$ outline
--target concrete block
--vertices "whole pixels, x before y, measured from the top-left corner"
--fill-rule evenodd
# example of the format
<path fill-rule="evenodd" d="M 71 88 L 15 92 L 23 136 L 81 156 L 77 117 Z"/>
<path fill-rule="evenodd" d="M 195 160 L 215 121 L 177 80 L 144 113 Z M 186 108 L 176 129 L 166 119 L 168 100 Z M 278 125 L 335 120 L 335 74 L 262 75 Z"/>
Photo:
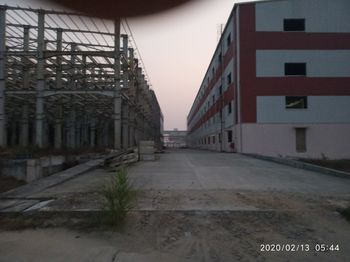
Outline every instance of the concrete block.
<path fill-rule="evenodd" d="M 154 153 L 153 155 L 149 155 L 148 154 L 144 155 L 140 155 L 140 161 L 155 161 L 155 157 Z"/>
<path fill-rule="evenodd" d="M 155 151 L 153 147 L 149 148 L 151 147 L 147 147 L 143 148 L 141 147 L 139 151 L 140 154 L 154 154 Z"/>
<path fill-rule="evenodd" d="M 38 179 L 42 177 L 43 175 L 43 171 L 41 167 L 41 160 L 39 159 L 30 159 L 32 160 L 27 160 L 26 177 L 26 182 L 30 182 Z"/>
<path fill-rule="evenodd" d="M 0 161 L 0 175 L 9 176 L 13 177 L 19 180 L 25 180 L 26 178 L 26 160 L 15 160 L 7 159 L 3 159 L 1 160 Z"/>

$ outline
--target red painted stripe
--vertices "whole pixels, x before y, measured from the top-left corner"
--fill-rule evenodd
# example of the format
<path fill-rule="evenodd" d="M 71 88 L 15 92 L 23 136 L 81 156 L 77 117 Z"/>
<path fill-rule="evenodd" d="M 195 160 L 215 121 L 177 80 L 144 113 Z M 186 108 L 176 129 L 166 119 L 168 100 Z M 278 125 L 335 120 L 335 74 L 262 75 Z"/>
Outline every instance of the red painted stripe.
<path fill-rule="evenodd" d="M 240 6 L 240 65 L 241 79 L 240 83 L 241 97 L 241 118 L 242 122 L 247 123 L 256 122 L 256 96 L 261 95 L 350 95 L 350 77 L 341 78 L 329 77 L 325 78 L 297 77 L 256 77 L 256 50 L 262 50 L 264 49 L 275 50 L 345 50 L 350 49 L 350 33 L 318 33 L 296 32 L 255 32 L 255 4 L 246 4 Z"/>
<path fill-rule="evenodd" d="M 222 73 L 226 68 L 231 60 L 232 60 L 235 47 L 234 49 L 234 47 L 232 43 L 231 45 L 225 54 L 223 58 L 223 71 L 222 68 L 217 68 L 215 75 L 215 77 L 211 79 L 211 80 L 205 91 L 204 95 L 189 118 L 188 124 L 190 124 L 195 116 L 198 112 L 209 95 L 211 91 L 219 80 L 220 80 Z"/>
<path fill-rule="evenodd" d="M 189 134 L 193 133 L 193 132 L 199 128 L 207 121 L 226 106 L 234 99 L 234 93 L 235 87 L 232 83 L 221 97 L 217 100 L 215 104 L 211 106 L 209 110 L 201 117 L 193 127 L 189 130 Z"/>
<path fill-rule="evenodd" d="M 258 85 L 253 86 L 254 95 L 259 96 L 276 96 L 297 95 L 301 95 L 308 96 L 306 95 L 321 96 L 331 96 L 350 95 L 350 77 L 344 78 L 323 78 L 293 77 L 288 78 L 284 77 L 275 78 L 273 77 L 263 77 L 259 78 L 255 78 Z"/>
<path fill-rule="evenodd" d="M 256 122 L 256 101 L 254 92 L 253 88 L 255 85 L 256 67 L 255 62 L 256 58 L 255 49 L 255 43 L 256 39 L 254 39 L 255 35 L 255 4 L 247 4 L 239 6 L 239 11 L 240 21 L 240 60 L 239 64 L 240 70 L 240 102 L 241 122 Z"/>

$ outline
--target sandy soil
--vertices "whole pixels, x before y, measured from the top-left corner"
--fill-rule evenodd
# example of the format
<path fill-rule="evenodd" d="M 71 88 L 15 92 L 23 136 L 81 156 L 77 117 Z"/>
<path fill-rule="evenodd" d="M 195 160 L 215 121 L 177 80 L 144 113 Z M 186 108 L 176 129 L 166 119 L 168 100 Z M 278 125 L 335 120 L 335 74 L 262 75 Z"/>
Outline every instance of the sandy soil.
<path fill-rule="evenodd" d="M 23 225 L 29 229 L 34 224 L 37 230 L 28 229 L 23 232 L 8 231 L 5 220 L 0 221 L 3 230 L 0 234 L 0 261 L 31 261 L 20 259 L 30 257 L 39 245 L 46 246 L 50 238 L 54 238 L 62 252 L 56 261 L 78 261 L 222 261 L 346 261 L 350 255 L 349 245 L 350 241 L 350 224 L 336 211 L 350 205 L 350 196 L 317 196 L 276 192 L 258 192 L 204 191 L 141 191 L 126 224 L 123 229 L 116 231 L 93 224 L 85 223 L 90 217 L 84 216 L 79 218 L 50 216 Z M 66 208 L 70 205 L 83 207 L 97 194 L 91 193 L 80 193 L 73 197 L 71 193 L 66 203 L 63 198 L 50 207 Z M 280 244 L 309 245 L 311 251 L 285 252 L 261 252 L 261 244 Z M 320 243 L 331 244 L 339 244 L 340 251 L 326 252 L 317 252 L 313 250 L 315 245 Z M 40 257 L 44 261 L 57 251 L 48 248 Z M 64 252 L 71 244 L 76 246 L 75 252 Z M 91 255 L 95 260 L 86 260 L 86 253 L 96 252 Z M 94 249 L 97 247 L 109 251 L 101 254 Z M 10 243 L 17 248 L 6 248 Z M 78 256 L 78 252 L 85 252 L 83 256 Z M 69 227 L 69 231 L 61 227 Z M 20 241 L 25 238 L 25 244 Z M 91 251 L 88 246 L 94 247 Z M 79 236 L 78 241 L 74 236 Z"/>

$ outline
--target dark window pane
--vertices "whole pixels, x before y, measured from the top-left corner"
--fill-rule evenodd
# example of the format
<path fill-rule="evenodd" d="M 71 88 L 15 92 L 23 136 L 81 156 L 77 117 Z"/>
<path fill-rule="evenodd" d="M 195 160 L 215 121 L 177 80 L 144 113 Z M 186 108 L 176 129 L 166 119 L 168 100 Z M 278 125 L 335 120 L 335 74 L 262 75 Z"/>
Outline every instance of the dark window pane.
<path fill-rule="evenodd" d="M 228 86 L 229 85 L 232 83 L 232 76 L 230 72 L 227 77 Z"/>
<path fill-rule="evenodd" d="M 227 135 L 228 133 L 228 143 L 231 143 L 232 141 L 232 131 L 228 131 Z"/>
<path fill-rule="evenodd" d="M 228 105 L 228 114 L 231 114 L 232 110 L 232 106 L 231 101 Z"/>
<path fill-rule="evenodd" d="M 301 76 L 305 76 L 306 74 L 306 63 L 285 63 L 285 75 L 287 76 L 292 75 Z"/>
<path fill-rule="evenodd" d="M 284 19 L 284 31 L 305 31 L 305 19 Z"/>
<path fill-rule="evenodd" d="M 289 109 L 304 109 L 308 108 L 307 97 L 305 96 L 287 96 L 286 99 L 286 108 Z"/>
<path fill-rule="evenodd" d="M 301 153 L 302 152 L 306 152 L 306 128 L 296 128 L 296 151 Z"/>
<path fill-rule="evenodd" d="M 231 43 L 231 34 L 229 34 L 227 38 L 227 47 L 229 47 Z"/>

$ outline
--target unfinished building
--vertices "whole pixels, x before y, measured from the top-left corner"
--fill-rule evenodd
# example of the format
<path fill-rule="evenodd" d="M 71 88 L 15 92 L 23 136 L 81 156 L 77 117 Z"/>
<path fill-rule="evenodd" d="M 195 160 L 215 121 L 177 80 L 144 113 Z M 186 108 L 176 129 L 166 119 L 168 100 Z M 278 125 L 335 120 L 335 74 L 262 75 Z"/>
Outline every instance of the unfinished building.
<path fill-rule="evenodd" d="M 130 38 L 123 30 L 121 21 L 110 22 L 73 13 L 4 6 L 0 6 L 0 147 L 15 146 L 25 147 L 34 146 L 41 148 L 82 148 L 93 147 L 124 149 L 137 145 L 140 140 L 154 140 L 160 144 L 161 129 L 163 118 L 155 93 L 150 87 L 140 62 L 136 57 L 134 49 L 129 44 Z M 125 27 L 130 28 L 126 22 Z"/>

